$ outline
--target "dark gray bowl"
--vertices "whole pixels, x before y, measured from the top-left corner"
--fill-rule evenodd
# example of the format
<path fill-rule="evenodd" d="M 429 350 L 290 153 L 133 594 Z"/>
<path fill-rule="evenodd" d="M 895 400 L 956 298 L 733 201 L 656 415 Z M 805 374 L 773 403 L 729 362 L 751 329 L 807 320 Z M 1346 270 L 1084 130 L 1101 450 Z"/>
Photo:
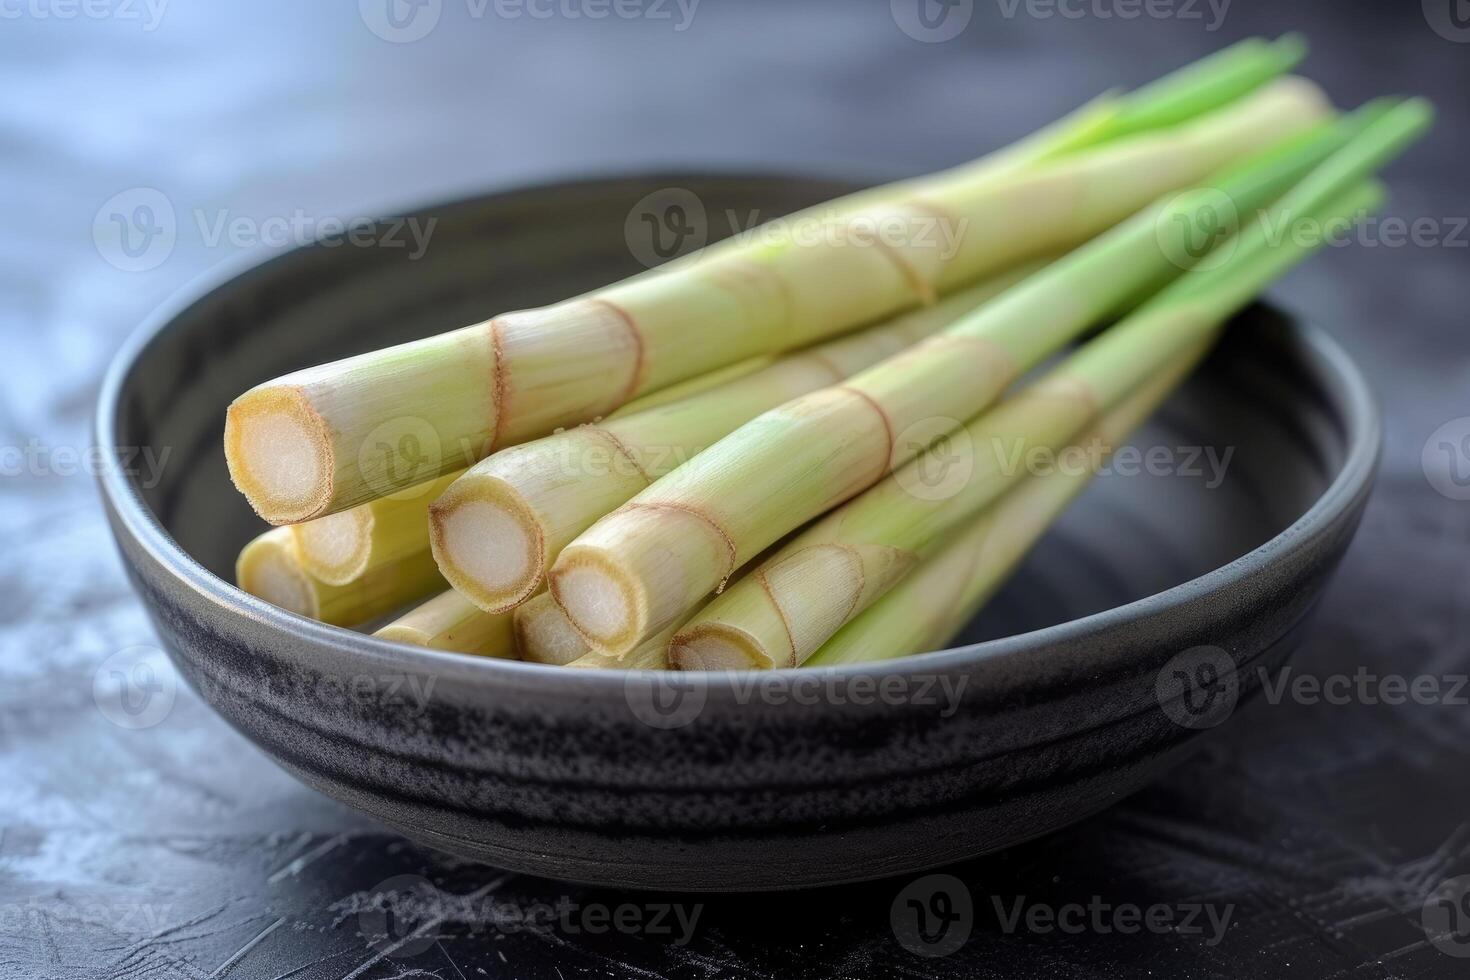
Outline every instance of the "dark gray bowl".
<path fill-rule="evenodd" d="M 438 219 L 427 255 L 411 262 L 403 249 L 311 246 L 208 281 L 159 313 L 118 357 L 99 404 L 98 442 L 125 462 L 130 446 L 172 451 L 160 482 L 145 488 L 119 468 L 101 479 L 108 514 L 133 581 L 178 669 L 224 718 L 300 779 L 422 842 L 512 869 L 603 884 L 699 890 L 749 890 L 813 886 L 915 871 L 1005 847 L 1080 819 L 1133 792 L 1168 768 L 1297 645 L 1309 613 L 1357 525 L 1375 470 L 1381 425 L 1359 372 L 1324 333 L 1259 307 L 1246 313 L 1208 363 L 1136 443 L 1173 448 L 1180 471 L 1192 446 L 1234 451 L 1222 483 L 1186 473 L 1100 478 L 964 638 L 973 644 L 873 667 L 735 676 L 575 672 L 416 650 L 304 620 L 244 595 L 230 584 L 234 554 L 260 527 L 228 482 L 220 448 L 224 406 L 241 390 L 290 369 L 461 325 L 502 310 L 545 303 L 636 270 L 624 229 L 634 204 L 661 187 L 692 190 L 709 215 L 773 215 L 850 189 L 832 181 L 680 175 L 577 183 L 457 202 L 419 215 Z"/>

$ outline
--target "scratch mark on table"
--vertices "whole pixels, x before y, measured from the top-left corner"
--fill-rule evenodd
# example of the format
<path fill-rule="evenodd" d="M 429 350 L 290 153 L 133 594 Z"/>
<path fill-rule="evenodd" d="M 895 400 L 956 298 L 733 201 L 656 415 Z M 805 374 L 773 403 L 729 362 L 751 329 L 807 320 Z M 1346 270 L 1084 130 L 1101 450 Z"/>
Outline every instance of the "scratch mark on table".
<path fill-rule="evenodd" d="M 466 980 L 465 976 L 441 941 L 436 939 L 435 945 L 440 951 L 461 980 Z"/>
<path fill-rule="evenodd" d="M 268 884 L 275 884 L 285 878 L 296 875 L 308 865 L 334 850 L 350 839 L 353 835 L 343 833 L 330 838 L 317 847 L 293 859 L 266 879 Z"/>
<path fill-rule="evenodd" d="M 280 917 L 263 929 L 225 960 L 214 972 L 209 975 L 209 980 L 222 976 L 261 942 L 285 922 L 285 917 Z"/>
<path fill-rule="evenodd" d="M 422 938 L 430 931 L 437 928 L 444 920 L 443 915 L 427 921 L 417 929 L 377 952 L 374 956 L 360 964 L 349 973 L 343 976 L 340 980 L 355 980 L 370 968 L 388 957 L 394 952 L 409 943 Z"/>

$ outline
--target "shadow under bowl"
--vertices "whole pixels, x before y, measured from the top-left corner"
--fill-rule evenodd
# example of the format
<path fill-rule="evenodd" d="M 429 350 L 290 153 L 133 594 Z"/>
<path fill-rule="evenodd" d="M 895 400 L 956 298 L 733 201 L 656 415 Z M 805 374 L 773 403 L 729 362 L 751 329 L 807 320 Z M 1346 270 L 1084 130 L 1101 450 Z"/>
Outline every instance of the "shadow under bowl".
<path fill-rule="evenodd" d="M 833 180 L 730 176 L 658 175 L 573 183 L 459 201 L 414 215 L 437 220 L 427 250 L 311 245 L 197 285 L 156 315 L 117 358 L 99 405 L 98 443 L 119 462 L 101 477 L 104 500 L 130 575 L 179 671 L 223 718 L 301 780 L 422 842 L 514 870 L 608 885 L 689 890 L 783 890 L 912 872 L 993 851 L 1072 823 L 1132 793 L 1169 768 L 1288 656 L 1360 519 L 1376 467 L 1381 425 L 1362 376 L 1322 331 L 1257 305 L 1239 318 L 1218 350 L 1070 511 L 953 649 L 874 665 L 752 675 L 578 672 L 414 649 L 298 618 L 231 586 L 234 556 L 261 527 L 229 482 L 220 449 L 225 406 L 259 381 L 305 366 L 475 322 L 503 310 L 543 304 L 636 271 L 638 212 L 671 186 L 691 191 L 708 216 L 782 213 L 853 189 Z M 140 450 L 169 454 L 159 477 L 144 481 L 135 459 Z"/>

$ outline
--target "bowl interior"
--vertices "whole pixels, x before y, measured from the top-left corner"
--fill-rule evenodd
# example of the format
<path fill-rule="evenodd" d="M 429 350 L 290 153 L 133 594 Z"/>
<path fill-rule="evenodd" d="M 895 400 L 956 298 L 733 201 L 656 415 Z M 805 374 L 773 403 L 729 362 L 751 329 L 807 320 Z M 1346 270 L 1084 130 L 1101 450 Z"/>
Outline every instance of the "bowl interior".
<path fill-rule="evenodd" d="M 544 304 L 638 271 L 640 212 L 682 190 L 693 193 L 709 238 L 853 189 L 845 183 L 811 179 L 671 176 L 585 182 L 455 203 L 413 215 L 431 234 L 422 256 L 403 246 L 316 245 L 256 266 L 178 313 L 172 327 L 148 340 L 122 387 L 114 439 L 137 462 L 133 479 L 147 508 L 188 555 L 229 582 L 238 548 L 264 528 L 228 481 L 221 448 L 224 409 L 233 397 L 256 383 L 298 368 L 475 322 L 502 311 Z M 1312 505 L 1342 466 L 1346 442 L 1320 384 L 1291 349 L 1302 342 L 1277 313 L 1259 306 L 1248 310 L 1207 364 L 1133 441 L 1138 451 L 1118 457 L 1111 474 L 1095 482 L 1026 562 L 1021 571 L 960 638 L 969 642 L 1041 628 L 1151 595 L 1228 563 L 1280 532 Z M 378 240 L 390 241 L 387 221 Z"/>

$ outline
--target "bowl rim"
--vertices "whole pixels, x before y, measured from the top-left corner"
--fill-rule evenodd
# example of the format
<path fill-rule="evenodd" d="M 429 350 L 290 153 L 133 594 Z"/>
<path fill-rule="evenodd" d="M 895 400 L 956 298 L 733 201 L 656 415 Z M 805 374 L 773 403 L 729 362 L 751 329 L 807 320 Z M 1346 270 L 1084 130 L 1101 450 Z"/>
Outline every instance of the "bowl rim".
<path fill-rule="evenodd" d="M 1346 449 L 1340 470 L 1312 505 L 1286 528 L 1227 564 L 1153 594 L 1090 615 L 1019 634 L 889 660 L 814 667 L 782 668 L 761 672 L 773 680 L 822 672 L 843 676 L 946 672 L 1033 654 L 1036 650 L 1074 643 L 1145 617 L 1163 615 L 1214 592 L 1240 585 L 1262 569 L 1301 552 L 1343 520 L 1372 485 L 1383 441 L 1380 409 L 1363 374 L 1340 344 L 1322 328 L 1298 315 L 1284 311 L 1303 353 L 1325 383 L 1332 408 L 1341 415 Z M 731 675 L 718 671 L 632 672 L 610 669 L 559 671 L 544 664 L 473 656 L 398 643 L 299 616 L 250 595 L 206 569 L 172 538 L 119 465 L 100 466 L 97 480 L 105 503 L 114 516 L 114 534 L 127 533 L 178 584 L 223 612 L 285 633 L 294 640 L 400 669 L 413 666 L 465 680 L 505 684 L 545 694 L 559 688 L 575 694 L 621 694 L 632 678 L 677 678 L 680 684 L 703 686 Z M 104 459 L 117 461 L 122 393 L 139 360 L 185 313 L 242 278 L 297 259 L 311 244 L 285 250 L 254 248 L 209 267 L 169 295 L 130 333 L 113 357 L 103 379 L 94 418 L 94 436 Z M 450 198 L 388 215 L 384 218 L 487 204 L 582 186 L 623 181 L 744 181 L 857 183 L 841 175 L 755 171 L 652 171 L 572 178 Z M 555 686 L 546 684 L 548 672 L 562 678 Z"/>

